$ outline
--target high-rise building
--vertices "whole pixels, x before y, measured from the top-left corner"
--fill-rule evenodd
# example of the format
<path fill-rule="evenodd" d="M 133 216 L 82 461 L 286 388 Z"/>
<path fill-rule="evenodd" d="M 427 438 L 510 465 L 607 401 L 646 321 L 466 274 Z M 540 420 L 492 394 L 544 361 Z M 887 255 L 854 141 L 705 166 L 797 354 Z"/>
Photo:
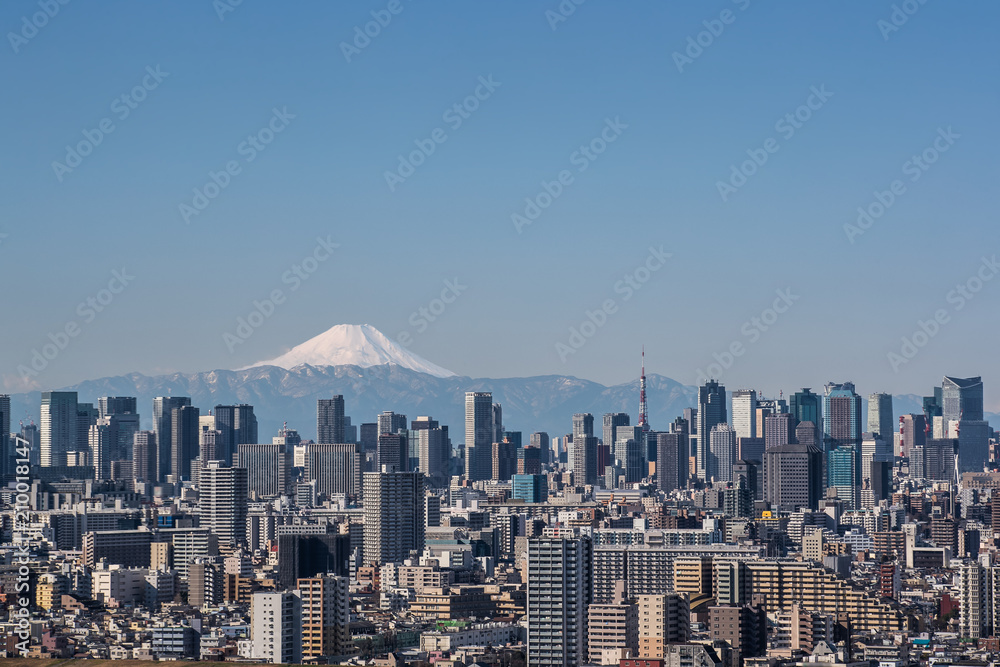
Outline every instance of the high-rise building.
<path fill-rule="evenodd" d="M 465 397 L 465 473 L 468 481 L 480 481 L 489 479 L 491 475 L 491 459 L 494 430 L 492 400 L 492 394 L 488 392 L 466 392 Z"/>
<path fill-rule="evenodd" d="M 861 508 L 874 508 L 879 500 L 887 498 L 890 492 L 889 481 L 884 476 L 889 472 L 893 458 L 891 445 L 880 435 L 865 433 L 863 437 L 861 459 L 861 486 L 859 498 Z"/>
<path fill-rule="evenodd" d="M 156 481 L 165 482 L 167 476 L 174 473 L 171 467 L 172 461 L 172 414 L 174 409 L 191 405 L 191 399 L 187 397 L 155 397 L 153 403 L 153 431 L 156 436 L 155 440 L 157 447 L 156 459 L 157 473 Z"/>
<path fill-rule="evenodd" d="M 573 667 L 588 662 L 587 627 L 588 607 L 592 600 L 593 592 L 592 570 L 593 548 L 589 537 L 568 538 L 537 538 L 528 540 L 527 615 L 528 636 L 527 663 L 533 667 Z"/>
<path fill-rule="evenodd" d="M 638 645 L 638 610 L 635 604 L 627 602 L 603 605 L 591 604 L 588 609 L 588 630 L 587 634 L 589 658 L 588 664 L 604 664 L 605 652 L 621 655 L 623 651 L 634 656 Z"/>
<path fill-rule="evenodd" d="M 574 481 L 577 485 L 592 484 L 596 483 L 597 475 L 597 452 L 598 440 L 593 435 L 593 427 L 594 419 L 591 413 L 578 413 L 573 415 L 572 425 L 573 429 L 573 461 Z"/>
<path fill-rule="evenodd" d="M 98 423 L 90 427 L 88 437 L 91 462 L 95 469 L 95 480 L 109 480 L 111 475 L 112 436 L 109 418 L 99 418 Z"/>
<path fill-rule="evenodd" d="M 945 376 L 942 382 L 942 415 L 946 422 L 951 421 L 969 420 L 976 421 L 983 419 L 983 383 L 981 377 L 961 378 Z"/>
<path fill-rule="evenodd" d="M 255 444 L 259 443 L 258 432 L 258 422 L 252 405 L 244 404 L 236 405 L 216 405 L 214 409 L 215 429 L 221 432 L 221 450 L 217 442 L 216 456 L 220 459 L 231 463 L 238 446 L 245 444 Z"/>
<path fill-rule="evenodd" d="M 765 451 L 772 447 L 791 443 L 795 442 L 795 438 L 796 424 L 794 420 L 794 416 L 790 413 L 781 413 L 777 414 L 770 414 L 765 419 Z"/>
<path fill-rule="evenodd" d="M 868 409 L 867 432 L 878 435 L 891 444 L 893 434 L 895 430 L 895 422 L 893 416 L 892 395 L 887 393 L 871 393 L 868 398 Z"/>
<path fill-rule="evenodd" d="M 133 437 L 133 480 L 138 481 L 152 483 L 156 481 L 156 457 L 157 449 L 155 432 L 149 431 L 137 431 Z"/>
<path fill-rule="evenodd" d="M 302 662 L 303 628 L 302 600 L 297 592 L 286 591 L 284 592 L 254 592 L 251 599 L 251 628 L 252 658 L 274 664 L 297 664 Z"/>
<path fill-rule="evenodd" d="M 615 429 L 619 426 L 626 426 L 630 425 L 630 417 L 628 413 L 619 412 L 617 413 L 607 413 L 603 415 L 603 444 L 613 447 L 615 440 Z M 574 417 L 574 436 L 576 429 L 576 421 Z"/>
<path fill-rule="evenodd" d="M 45 391 L 41 396 L 40 429 L 40 460 L 42 466 L 65 466 L 67 459 L 66 454 L 79 449 L 78 433 L 77 392 L 59 392 Z"/>
<path fill-rule="evenodd" d="M 362 451 L 367 452 L 375 452 L 377 448 L 378 423 L 361 423 L 359 433 L 359 443 L 362 447 Z"/>
<path fill-rule="evenodd" d="M 828 383 L 825 387 L 823 418 L 824 486 L 833 486 L 829 476 L 829 453 L 840 446 L 853 445 L 856 458 L 853 469 L 857 476 L 852 485 L 856 488 L 860 487 L 860 449 L 863 431 L 862 412 L 862 398 L 856 393 L 854 384 L 850 382 L 844 383 Z"/>
<path fill-rule="evenodd" d="M 809 420 L 798 424 L 795 428 L 795 434 L 794 442 L 801 444 L 813 446 L 819 449 L 822 443 L 817 437 L 818 431 L 815 424 Z"/>
<path fill-rule="evenodd" d="M 384 432 L 379 434 L 376 459 L 376 465 L 380 469 L 384 466 L 389 466 L 398 471 L 409 471 L 409 447 L 407 435 L 404 430 L 403 432 Z"/>
<path fill-rule="evenodd" d="M 492 412 L 493 434 L 491 442 L 497 442 L 502 441 L 505 429 L 503 425 L 502 410 L 502 406 L 498 403 L 494 403 L 492 406 Z"/>
<path fill-rule="evenodd" d="M 709 608 L 709 621 L 710 635 L 713 642 L 718 641 L 725 642 L 734 649 L 734 661 L 741 663 L 746 658 L 765 655 L 767 648 L 766 636 L 767 618 L 763 608 L 746 606 L 714 606 Z"/>
<path fill-rule="evenodd" d="M 631 483 L 640 482 L 646 475 L 647 469 L 644 463 L 647 448 L 646 444 L 651 432 L 643 431 L 642 426 L 620 426 L 615 428 L 616 438 L 613 458 L 619 461 L 625 476 L 625 483 Z M 574 447 L 577 445 L 574 438 Z"/>
<path fill-rule="evenodd" d="M 345 403 L 342 395 L 335 395 L 329 399 L 318 399 L 317 404 L 317 444 L 338 444 L 345 443 Z M 383 432 L 396 432 L 392 430 Z"/>
<path fill-rule="evenodd" d="M 687 431 L 682 430 L 668 433 L 650 433 L 650 437 L 656 439 L 657 453 L 656 475 L 658 490 L 668 494 L 675 490 L 685 488 L 687 484 L 689 468 L 687 438 Z"/>
<path fill-rule="evenodd" d="M 11 434 L 10 399 L 9 395 L 4 394 L 0 394 L 0 478 L 12 474 L 15 464 L 13 459 L 16 458 L 11 441 L 12 433 Z"/>
<path fill-rule="evenodd" d="M 491 462 L 491 479 L 505 482 L 510 480 L 517 470 L 517 455 L 518 451 L 515 445 L 512 441 L 505 437 L 502 441 L 492 443 Z"/>
<path fill-rule="evenodd" d="M 246 541 L 247 517 L 247 504 L 249 493 L 248 471 L 244 468 L 234 467 L 227 467 L 220 461 L 203 462 L 199 480 L 199 488 L 200 527 L 207 528 L 218 537 L 219 552 L 227 556 Z"/>
<path fill-rule="evenodd" d="M 728 423 L 721 423 L 715 425 L 709 434 L 708 449 L 708 454 L 706 458 L 706 480 L 711 480 L 723 482 L 732 482 L 732 468 L 737 458 L 736 433 Z"/>
<path fill-rule="evenodd" d="M 928 426 L 924 414 L 907 414 L 899 416 L 899 438 L 900 456 L 910 459 L 912 450 L 916 446 L 922 447 L 925 443 L 928 436 Z"/>
<path fill-rule="evenodd" d="M 710 433 L 716 425 L 728 422 L 726 402 L 726 392 L 725 387 L 714 380 L 710 380 L 699 388 L 699 403 L 697 411 L 697 425 L 690 439 L 693 451 L 696 458 L 697 472 L 700 479 L 707 480 L 707 465 Z"/>
<path fill-rule="evenodd" d="M 512 498 L 516 500 L 521 500 L 526 503 L 537 503 L 546 502 L 548 495 L 548 491 L 547 476 L 540 474 L 515 474 L 512 479 Z"/>
<path fill-rule="evenodd" d="M 812 441 L 818 448 L 822 449 L 822 397 L 812 392 L 810 388 L 803 388 L 802 390 L 793 394 L 789 402 L 789 410 L 794 418 L 796 425 L 805 422 L 813 423 L 815 433 Z"/>
<path fill-rule="evenodd" d="M 539 447 L 540 453 L 541 464 L 546 465 L 552 460 L 551 441 L 547 432 L 536 432 L 531 434 L 529 441 L 530 446 Z"/>
<path fill-rule="evenodd" d="M 241 444 L 237 446 L 236 466 L 247 470 L 250 497 L 254 499 L 278 496 L 289 492 L 292 479 L 292 465 L 293 451 L 291 446 L 280 444 Z"/>
<path fill-rule="evenodd" d="M 636 599 L 639 615 L 639 635 L 638 658 L 643 659 L 664 659 L 666 645 L 690 641 L 690 610 L 688 598 L 685 594 L 660 594 L 658 595 L 641 595 Z"/>
<path fill-rule="evenodd" d="M 438 422 L 427 416 L 421 416 L 411 422 L 410 439 L 415 441 L 418 453 L 418 469 L 428 477 L 428 486 L 437 487 L 445 486 L 450 479 L 449 468 L 451 456 L 451 443 L 447 426 L 440 426 Z"/>
<path fill-rule="evenodd" d="M 199 409 L 189 405 L 173 408 L 171 412 L 171 473 L 178 481 L 191 479 L 191 463 L 199 454 L 200 431 L 199 426 Z M 227 464 L 232 462 L 227 460 Z"/>
<path fill-rule="evenodd" d="M 401 472 L 386 470 L 380 472 L 367 472 L 363 474 L 364 524 L 364 564 L 369 565 L 382 565 L 388 563 L 398 563 L 410 557 L 412 551 L 422 551 L 425 543 L 423 474 L 418 472 Z"/>
<path fill-rule="evenodd" d="M 765 492 L 765 500 L 780 510 L 796 511 L 801 508 L 816 508 L 821 497 L 822 481 L 822 454 L 819 449 L 808 445 L 790 444 L 776 447 L 766 451 L 764 455 L 765 472 L 764 476 Z"/>
<path fill-rule="evenodd" d="M 350 632 L 349 578 L 341 576 L 326 575 L 308 578 L 300 578 L 297 583 L 297 588 L 302 604 L 302 658 L 314 661 L 337 656 L 347 656 L 355 651 Z"/>
<path fill-rule="evenodd" d="M 311 444 L 306 446 L 304 478 L 307 482 L 316 481 L 316 493 L 329 498 L 340 493 L 350 498 L 359 498 L 362 493 L 362 455 L 360 445 L 343 443 L 345 444 Z"/>
<path fill-rule="evenodd" d="M 407 419 L 405 414 L 398 414 L 392 411 L 384 411 L 377 416 L 378 432 L 379 436 L 384 433 L 397 433 L 400 431 L 405 431 L 407 427 Z"/>
<path fill-rule="evenodd" d="M 861 472 L 859 468 L 860 456 L 858 452 L 859 446 L 852 444 L 842 444 L 828 453 L 828 464 L 827 468 L 828 488 L 836 489 L 838 499 L 844 503 L 845 509 L 858 509 L 860 505 L 860 486 Z"/>
<path fill-rule="evenodd" d="M 732 424 L 738 438 L 752 438 L 757 436 L 755 413 L 757 405 L 757 396 L 755 390 L 742 389 L 732 392 Z"/>
<path fill-rule="evenodd" d="M 76 452 L 83 452 L 89 459 L 89 435 L 90 427 L 96 423 L 99 416 L 98 409 L 91 403 L 77 403 L 77 434 L 76 441 L 77 443 Z"/>
<path fill-rule="evenodd" d="M 107 423 L 110 427 L 112 440 L 111 461 L 131 459 L 134 434 L 140 430 L 140 416 L 137 410 L 137 399 L 133 397 L 101 397 L 98 401 L 98 407 L 99 417 L 111 420 Z"/>

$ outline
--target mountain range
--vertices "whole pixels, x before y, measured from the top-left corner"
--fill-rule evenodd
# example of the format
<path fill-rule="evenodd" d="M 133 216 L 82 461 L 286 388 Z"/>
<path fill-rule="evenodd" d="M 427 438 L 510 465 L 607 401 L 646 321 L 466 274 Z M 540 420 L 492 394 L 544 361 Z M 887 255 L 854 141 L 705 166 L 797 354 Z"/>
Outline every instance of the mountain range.
<path fill-rule="evenodd" d="M 405 350 L 368 325 L 339 325 L 276 358 L 241 369 L 147 376 L 137 373 L 86 381 L 63 389 L 78 392 L 80 401 L 96 403 L 100 396 L 137 396 L 143 428 L 151 428 L 152 401 L 155 396 L 190 396 L 193 404 L 206 413 L 216 405 L 254 404 L 259 426 L 259 441 L 268 442 L 286 422 L 304 438 L 315 438 L 316 400 L 341 393 L 345 399 L 345 408 L 353 423 L 373 422 L 380 411 L 389 410 L 407 415 L 410 420 L 425 414 L 450 427 L 453 443 L 464 442 L 464 394 L 468 391 L 489 391 L 502 406 L 504 426 L 524 433 L 524 441 L 532 431 L 546 431 L 553 437 L 570 432 L 573 413 L 589 412 L 597 416 L 595 428 L 600 431 L 600 416 L 608 412 L 625 412 L 638 417 L 639 380 L 610 386 L 570 376 L 552 375 L 517 378 L 474 378 L 456 375 Z M 698 389 L 658 374 L 647 375 L 648 417 L 653 430 L 664 430 L 685 408 L 696 405 Z M 11 395 L 12 431 L 20 418 L 37 418 L 42 395 L 36 391 Z M 914 394 L 894 396 L 894 414 L 920 413 L 921 397 Z M 1000 415 L 988 414 L 995 428 L 1000 427 Z"/>

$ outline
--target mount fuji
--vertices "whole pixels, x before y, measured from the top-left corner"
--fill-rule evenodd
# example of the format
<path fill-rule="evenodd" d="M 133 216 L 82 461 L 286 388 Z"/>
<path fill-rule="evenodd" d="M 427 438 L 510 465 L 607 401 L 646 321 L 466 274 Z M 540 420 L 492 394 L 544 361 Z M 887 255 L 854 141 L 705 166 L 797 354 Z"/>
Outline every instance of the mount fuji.
<path fill-rule="evenodd" d="M 316 367 L 350 365 L 366 368 L 389 364 L 394 364 L 407 369 L 441 378 L 452 377 L 457 375 L 408 351 L 368 324 L 358 325 L 344 325 L 335 326 L 295 347 L 276 358 L 255 363 L 240 370 L 264 366 L 274 366 L 288 370 L 304 365 Z"/>

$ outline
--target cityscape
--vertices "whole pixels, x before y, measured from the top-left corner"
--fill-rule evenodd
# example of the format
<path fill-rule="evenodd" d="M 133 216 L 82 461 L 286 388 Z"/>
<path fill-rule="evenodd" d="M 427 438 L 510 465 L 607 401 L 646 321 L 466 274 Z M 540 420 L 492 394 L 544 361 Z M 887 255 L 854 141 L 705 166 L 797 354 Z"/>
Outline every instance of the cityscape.
<path fill-rule="evenodd" d="M 151 663 L 376 667 L 1000 667 L 1000 290 L 997 223 L 1000 4 L 986 0 L 794 0 L 607 1 L 207 0 L 197 2 L 6 0 L 0 4 L 3 139 L 0 155 L 0 667 L 142 667 Z"/>

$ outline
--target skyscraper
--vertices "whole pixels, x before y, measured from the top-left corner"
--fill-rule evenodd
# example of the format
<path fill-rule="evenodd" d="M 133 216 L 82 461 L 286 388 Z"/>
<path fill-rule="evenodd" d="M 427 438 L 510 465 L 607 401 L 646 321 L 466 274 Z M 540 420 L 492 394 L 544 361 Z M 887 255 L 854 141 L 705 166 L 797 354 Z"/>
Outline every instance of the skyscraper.
<path fill-rule="evenodd" d="M 868 398 L 868 409 L 867 432 L 878 435 L 889 443 L 891 449 L 892 435 L 895 430 L 895 424 L 893 416 L 892 395 L 885 393 L 871 393 Z"/>
<path fill-rule="evenodd" d="M 331 656 L 342 656 L 353 652 L 354 648 L 350 633 L 350 615 L 349 578 L 331 575 L 325 575 L 309 578 L 300 578 L 296 584 L 302 601 L 302 657 L 311 661 L 327 659 Z"/>
<path fill-rule="evenodd" d="M 488 392 L 466 392 L 465 397 L 465 468 L 466 478 L 470 481 L 488 480 L 491 475 L 491 469 L 492 439 L 494 432 L 492 401 L 492 394 Z"/>
<path fill-rule="evenodd" d="M 335 395 L 330 399 L 319 399 L 317 403 L 317 444 L 337 444 L 345 442 L 345 403 L 342 395 Z"/>
<path fill-rule="evenodd" d="M 701 479 L 707 479 L 707 466 L 708 450 L 710 433 L 716 425 L 728 422 L 726 402 L 726 392 L 725 387 L 714 380 L 710 380 L 699 388 L 699 403 L 697 413 L 697 426 L 691 440 L 696 460 L 698 475 Z"/>
<path fill-rule="evenodd" d="M 409 454 L 407 434 L 403 432 L 384 432 L 379 434 L 376 459 L 376 465 L 380 469 L 384 466 L 388 466 L 397 471 L 403 472 L 409 470 Z"/>
<path fill-rule="evenodd" d="M 823 421 L 824 419 L 824 486 L 834 486 L 829 476 L 830 452 L 842 446 L 852 446 L 856 459 L 853 467 L 856 477 L 854 481 L 854 488 L 860 487 L 860 450 L 863 432 L 862 413 L 862 399 L 855 391 L 854 383 L 828 383 L 825 387 Z M 840 469 L 843 473 L 843 464 Z"/>
<path fill-rule="evenodd" d="M 860 487 L 861 471 L 859 470 L 860 456 L 859 452 L 860 446 L 852 444 L 843 444 L 828 452 L 828 487 L 836 490 L 838 498 L 843 502 L 846 509 L 860 509 Z"/>
<path fill-rule="evenodd" d="M 237 446 L 236 466 L 248 470 L 248 487 L 250 495 L 253 499 L 272 497 L 289 492 L 292 479 L 292 447 L 284 444 L 241 444 Z"/>
<path fill-rule="evenodd" d="M 108 480 L 111 476 L 111 462 L 112 436 L 109 418 L 99 418 L 98 423 L 91 426 L 88 433 L 89 448 L 91 456 L 91 462 L 95 469 L 95 480 Z"/>
<path fill-rule="evenodd" d="M 45 391 L 41 396 L 40 429 L 40 457 L 42 466 L 66 466 L 66 453 L 78 450 L 78 432 L 77 392 L 57 392 Z"/>
<path fill-rule="evenodd" d="M 165 481 L 168 475 L 173 474 L 172 468 L 171 449 L 173 441 L 172 434 L 172 411 L 176 408 L 191 405 L 191 399 L 187 397 L 155 397 L 153 403 L 153 431 L 156 435 L 155 441 L 157 446 L 156 461 L 157 471 L 156 481 L 161 482 Z"/>
<path fill-rule="evenodd" d="M 428 416 L 420 416 L 411 423 L 410 439 L 415 439 L 418 453 L 419 470 L 428 476 L 428 485 L 432 487 L 440 487 L 446 485 L 449 478 L 449 468 L 451 456 L 451 443 L 447 426 L 440 426 L 437 421 Z"/>
<path fill-rule="evenodd" d="M 384 411 L 377 416 L 378 432 L 379 436 L 384 433 L 396 433 L 407 428 L 407 419 L 405 414 L 398 414 L 392 411 Z"/>
<path fill-rule="evenodd" d="M 491 405 L 493 414 L 492 416 L 493 430 L 492 442 L 497 442 L 502 441 L 505 429 L 503 425 L 502 412 L 502 406 L 498 402 Z"/>
<path fill-rule="evenodd" d="M 528 541 L 528 569 L 527 586 L 528 634 L 527 664 L 533 667 L 572 667 L 587 663 L 588 659 L 586 628 L 588 608 L 593 598 L 593 547 L 589 537 L 568 538 L 536 538 Z"/>
<path fill-rule="evenodd" d="M 542 465 L 549 463 L 552 459 L 551 443 L 550 438 L 547 432 L 536 432 L 531 434 L 529 441 L 529 445 L 540 448 L 540 460 Z"/>
<path fill-rule="evenodd" d="M 981 470 L 988 457 L 989 425 L 984 419 L 983 410 L 983 385 L 981 377 L 961 378 L 945 376 L 942 383 L 942 412 L 945 430 L 949 429 L 952 422 L 957 422 L 956 432 L 959 442 L 960 471 L 972 471 Z"/>
<path fill-rule="evenodd" d="M 603 444 L 607 445 L 613 448 L 615 441 L 615 429 L 619 426 L 626 426 L 630 425 L 630 416 L 626 413 L 620 412 L 618 413 L 607 413 L 603 415 Z M 575 432 L 575 422 L 574 420 L 574 434 Z"/>
<path fill-rule="evenodd" d="M 401 472 L 384 471 L 363 473 L 364 520 L 364 564 L 369 565 L 382 565 L 388 563 L 398 563 L 410 557 L 410 551 L 422 551 L 425 543 L 423 474 L 418 472 Z"/>
<path fill-rule="evenodd" d="M 757 405 L 756 390 L 735 390 L 732 394 L 732 424 L 738 438 L 750 438 L 757 437 L 755 413 Z"/>
<path fill-rule="evenodd" d="M 0 394 L 0 477 L 8 475 L 13 469 L 13 462 L 14 456 L 10 441 L 11 439 L 10 399 L 9 395 L 4 394 Z"/>
<path fill-rule="evenodd" d="M 714 425 L 709 435 L 709 444 L 706 465 L 706 480 L 711 480 L 723 482 L 731 482 L 733 465 L 737 459 L 736 433 L 727 422 Z"/>
<path fill-rule="evenodd" d="M 576 413 L 572 418 L 574 483 L 578 485 L 595 484 L 597 476 L 597 439 L 593 435 L 593 429 L 594 419 L 591 413 Z"/>
<path fill-rule="evenodd" d="M 108 423 L 111 434 L 112 444 L 110 457 L 112 461 L 131 459 L 134 434 L 140 430 L 140 416 L 137 411 L 137 399 L 133 397 L 101 397 L 98 401 L 98 413 L 100 418 L 109 419 Z"/>
<path fill-rule="evenodd" d="M 317 493 L 329 498 L 337 494 L 343 494 L 349 498 L 357 498 L 361 496 L 362 459 L 363 455 L 358 444 L 340 443 L 342 444 L 311 444 L 306 447 L 304 477 L 307 482 L 316 481 Z"/>
<path fill-rule="evenodd" d="M 214 409 L 215 423 L 215 429 L 221 432 L 221 443 L 217 443 L 216 457 L 231 463 L 238 446 L 244 444 L 257 444 L 259 440 L 258 435 L 258 422 L 252 405 L 244 404 L 236 405 L 216 405 Z"/>
<path fill-rule="evenodd" d="M 138 431 L 133 436 L 133 480 L 150 483 L 156 482 L 156 454 L 157 450 L 155 433 L 151 431 Z"/>
<path fill-rule="evenodd" d="M 822 441 L 822 435 L 821 428 L 823 424 L 822 417 L 822 397 L 812 392 L 810 388 L 803 388 L 802 390 L 793 394 L 790 399 L 789 410 L 798 425 L 804 422 L 810 422 L 814 425 L 815 433 L 814 441 L 819 448 Z"/>
<path fill-rule="evenodd" d="M 224 555 L 229 555 L 240 545 L 246 542 L 247 514 L 247 504 L 249 493 L 249 483 L 248 472 L 245 468 L 227 467 L 221 461 L 208 461 L 203 464 L 200 474 L 199 489 L 200 527 L 209 529 L 218 539 L 219 551 Z"/>
<path fill-rule="evenodd" d="M 658 490 L 668 494 L 674 490 L 686 487 L 689 467 L 687 445 L 687 433 L 683 432 L 665 432 L 651 433 L 650 437 L 655 438 L 657 449 L 657 457 L 656 474 Z"/>
<path fill-rule="evenodd" d="M 795 442 L 795 437 L 796 425 L 794 417 L 791 413 L 769 414 L 765 419 L 765 451 L 772 447 L 791 443 Z"/>
<path fill-rule="evenodd" d="M 764 457 L 765 472 L 764 476 L 765 492 L 765 500 L 780 510 L 796 511 L 800 508 L 816 508 L 820 499 L 822 484 L 822 455 L 819 449 L 808 445 L 790 444 L 775 447 L 765 452 Z"/>
<path fill-rule="evenodd" d="M 172 408 L 171 415 L 171 474 L 175 476 L 178 482 L 191 479 L 191 463 L 199 454 L 199 440 L 200 436 L 199 423 L 199 409 L 189 405 Z"/>

